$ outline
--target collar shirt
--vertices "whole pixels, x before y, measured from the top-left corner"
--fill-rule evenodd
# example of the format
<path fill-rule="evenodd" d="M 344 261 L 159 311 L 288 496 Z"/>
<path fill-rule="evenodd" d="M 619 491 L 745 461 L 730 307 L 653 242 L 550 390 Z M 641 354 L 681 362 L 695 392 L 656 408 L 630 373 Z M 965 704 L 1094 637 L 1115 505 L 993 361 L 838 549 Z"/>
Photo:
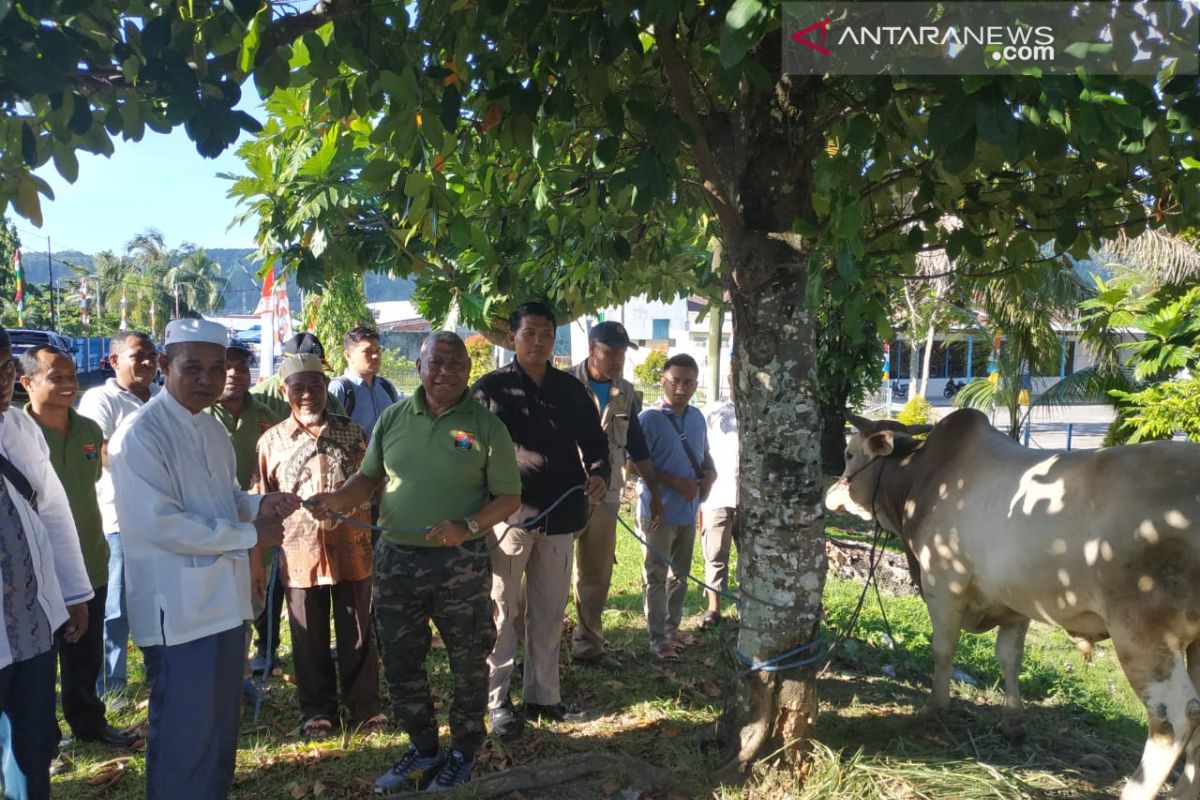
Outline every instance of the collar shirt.
<path fill-rule="evenodd" d="M 120 386 L 115 378 L 110 378 L 103 384 L 90 389 L 81 396 L 78 410 L 80 414 L 93 420 L 99 425 L 105 441 L 111 441 L 120 425 L 143 408 L 144 403 L 138 396 Z M 119 531 L 110 469 L 104 468 L 100 480 L 97 484 L 97 498 L 100 508 L 104 534 L 115 533 Z M 151 400 L 162 390 L 160 385 L 152 383 L 150 387 Z"/>
<path fill-rule="evenodd" d="M 369 442 L 379 418 L 388 407 L 405 398 L 398 394 L 395 400 L 385 387 L 382 379 L 376 376 L 369 387 L 362 376 L 347 370 L 342 377 L 330 383 L 329 393 L 340 401 L 344 407 L 349 406 L 348 393 L 352 392 L 354 400 L 349 416 L 365 430 Z"/>
<path fill-rule="evenodd" d="M 620 496 L 625 480 L 624 466 L 627 458 L 635 463 L 650 457 L 638 417 L 642 407 L 641 396 L 630 382 L 622 378 L 609 382 L 593 382 L 587 371 L 587 359 L 571 367 L 569 372 L 585 386 L 589 396 L 597 406 L 603 430 L 608 438 L 612 476 L 606 501 L 616 506 L 620 504 Z M 606 393 L 603 398 L 596 394 L 597 388 Z"/>
<path fill-rule="evenodd" d="M 256 489 L 263 494 L 276 491 L 293 492 L 303 497 L 336 490 L 358 470 L 366 450 L 365 432 L 358 424 L 343 416 L 327 414 L 325 422 L 315 437 L 291 416 L 268 431 L 258 442 Z M 364 580 L 370 577 L 372 552 L 370 530 L 335 520 L 319 522 L 303 507 L 284 521 L 284 540 L 282 546 L 281 575 L 288 588 L 308 588 L 346 581 Z M 369 506 L 363 505 L 346 515 L 361 523 L 370 524 Z"/>
<path fill-rule="evenodd" d="M 229 436 L 235 452 L 237 481 L 242 490 L 249 490 L 253 482 L 258 465 L 256 451 L 257 444 L 261 436 L 272 427 L 287 417 L 279 417 L 255 396 L 248 395 L 240 415 L 234 417 L 219 401 L 206 410 L 223 425 Z"/>
<path fill-rule="evenodd" d="M 18 655 L 22 660 L 41 653 L 24 652 L 31 647 L 36 650 L 47 641 L 37 633 L 43 624 L 51 634 L 68 620 L 67 606 L 85 602 L 95 596 L 84 563 L 67 495 L 51 464 L 49 449 L 36 423 L 23 412 L 12 408 L 0 415 L 0 450 L 26 479 L 37 496 L 37 512 L 6 478 L 1 478 L 11 504 L 4 503 L 5 520 L 0 535 L 5 539 L 5 556 L 20 559 L 19 569 L 25 574 L 28 593 L 0 592 L 0 610 L 5 621 L 4 633 L 0 635 L 0 670 L 12 664 Z M 16 634 L 20 641 L 10 641 L 8 620 L 24 629 Z M 7 581 L 14 564 L 7 564 L 4 577 Z"/>
<path fill-rule="evenodd" d="M 68 409 L 68 427 L 66 433 L 46 426 L 32 416 L 31 409 L 27 405 L 25 411 L 40 429 L 49 449 L 52 465 L 66 492 L 86 568 L 94 589 L 108 584 L 109 547 L 103 533 L 102 522 L 96 495 L 97 482 L 102 474 L 101 455 L 103 436 L 97 423 L 80 415 L 73 409 Z"/>
<path fill-rule="evenodd" d="M 640 422 L 648 445 L 654 470 L 682 477 L 699 477 L 684 447 L 674 420 L 680 424 L 698 464 L 702 465 L 708 448 L 707 431 L 703 414 L 693 406 L 688 405 L 682 418 L 667 405 L 661 404 L 643 411 L 640 416 Z M 690 501 L 671 488 L 660 484 L 660 492 L 664 509 L 664 522 L 673 525 L 689 525 L 695 523 L 699 505 L 699 496 Z M 643 481 L 639 481 L 640 497 L 639 515 L 649 519 L 649 493 Z"/>
<path fill-rule="evenodd" d="M 121 429 L 110 443 L 110 461 L 124 551 L 127 599 L 132 637 L 139 646 L 182 644 L 233 628 L 252 617 L 248 550 L 258 542 L 252 522 L 262 497 L 245 494 L 236 483 L 236 458 L 225 428 L 208 413 L 193 414 L 166 392 L 161 392 Z"/>
<path fill-rule="evenodd" d="M 710 451 L 717 471 L 717 477 L 707 499 L 701 506 L 706 511 L 722 508 L 736 508 L 738 503 L 739 444 L 737 423 L 734 404 L 728 400 L 710 404 L 704 411 Z"/>
<path fill-rule="evenodd" d="M 596 404 L 583 384 L 574 377 L 547 364 L 547 372 L 540 386 L 514 361 L 480 378 L 472 388 L 473 396 L 506 425 L 514 443 L 522 484 L 522 505 L 507 522 L 516 525 L 540 513 L 571 488 L 584 483 L 589 475 L 595 475 L 610 483 L 609 440 L 601 426 Z M 582 492 L 573 492 L 536 527 L 550 534 L 574 533 L 586 525 L 589 504 Z"/>

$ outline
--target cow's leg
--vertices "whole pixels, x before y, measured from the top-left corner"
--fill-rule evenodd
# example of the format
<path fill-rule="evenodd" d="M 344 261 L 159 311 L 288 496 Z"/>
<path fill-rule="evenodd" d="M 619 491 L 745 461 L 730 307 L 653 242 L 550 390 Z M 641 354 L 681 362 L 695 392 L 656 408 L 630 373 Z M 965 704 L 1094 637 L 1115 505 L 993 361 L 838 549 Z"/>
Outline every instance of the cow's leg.
<path fill-rule="evenodd" d="M 1197 800 L 1200 796 L 1200 702 L 1189 701 L 1187 712 L 1193 727 L 1190 737 L 1185 746 L 1185 760 L 1181 776 L 1175 787 L 1172 797 L 1182 800 Z M 1187 669 L 1194 689 L 1200 694 L 1200 642 L 1192 642 L 1187 651 Z"/>
<path fill-rule="evenodd" d="M 933 716 L 950 707 L 950 685 L 955 652 L 960 634 L 962 614 L 957 598 L 940 594 L 933 596 L 927 592 L 926 600 L 931 619 L 934 668 L 931 695 L 926 705 L 920 713 L 922 717 Z"/>
<path fill-rule="evenodd" d="M 1000 728 L 1003 736 L 1010 741 L 1019 741 L 1025 737 L 1024 712 L 1019 685 L 1019 676 L 1023 655 L 1025 638 L 1029 625 L 1029 619 L 1016 623 L 1001 625 L 998 630 L 996 642 L 996 655 L 1003 674 L 1005 686 L 1005 695 Z"/>
<path fill-rule="evenodd" d="M 1148 642 L 1131 635 L 1120 635 L 1114 631 L 1113 642 L 1125 673 L 1135 691 L 1146 707 L 1148 716 L 1148 736 L 1140 765 L 1124 787 L 1121 800 L 1152 800 L 1164 783 L 1195 729 L 1200 713 L 1200 698 L 1188 672 L 1183 651 L 1172 648 L 1162 642 Z"/>

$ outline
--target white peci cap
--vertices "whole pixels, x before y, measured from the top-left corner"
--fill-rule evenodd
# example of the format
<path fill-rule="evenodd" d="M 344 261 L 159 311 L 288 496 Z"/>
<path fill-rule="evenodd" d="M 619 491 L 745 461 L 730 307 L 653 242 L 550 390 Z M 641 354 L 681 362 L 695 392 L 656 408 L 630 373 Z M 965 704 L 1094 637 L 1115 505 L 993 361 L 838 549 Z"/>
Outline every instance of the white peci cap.
<path fill-rule="evenodd" d="M 228 346 L 229 338 L 227 329 L 220 324 L 206 320 L 188 318 L 173 320 L 167 325 L 165 335 L 165 345 L 169 345 L 192 342 L 216 344 L 224 347 Z"/>

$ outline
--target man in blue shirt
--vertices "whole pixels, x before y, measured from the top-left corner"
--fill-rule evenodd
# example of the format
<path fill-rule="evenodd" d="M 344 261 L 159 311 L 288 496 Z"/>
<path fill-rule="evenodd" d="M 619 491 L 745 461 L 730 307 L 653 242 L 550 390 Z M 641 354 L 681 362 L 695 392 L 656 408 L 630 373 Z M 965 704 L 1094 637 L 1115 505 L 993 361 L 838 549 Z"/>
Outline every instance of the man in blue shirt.
<path fill-rule="evenodd" d="M 347 362 L 347 367 L 343 376 L 330 383 L 329 392 L 345 406 L 346 414 L 366 431 L 369 441 L 376 422 L 383 412 L 401 397 L 392 383 L 379 375 L 382 365 L 382 357 L 379 333 L 373 328 L 363 325 L 358 325 L 348 330 L 343 339 L 343 352 Z"/>
<path fill-rule="evenodd" d="M 716 470 L 708 448 L 706 423 L 702 413 L 689 403 L 697 388 L 699 368 L 692 356 L 681 354 L 670 358 L 664 366 L 662 382 L 663 398 L 656 406 L 642 411 L 639 418 L 661 493 L 664 523 L 656 528 L 651 524 L 651 495 L 644 482 L 639 482 L 638 528 L 650 547 L 644 547 L 643 578 L 644 607 L 650 636 L 650 650 L 660 660 L 675 661 L 686 642 L 679 631 L 695 539 L 698 505 L 708 494 L 716 478 Z"/>

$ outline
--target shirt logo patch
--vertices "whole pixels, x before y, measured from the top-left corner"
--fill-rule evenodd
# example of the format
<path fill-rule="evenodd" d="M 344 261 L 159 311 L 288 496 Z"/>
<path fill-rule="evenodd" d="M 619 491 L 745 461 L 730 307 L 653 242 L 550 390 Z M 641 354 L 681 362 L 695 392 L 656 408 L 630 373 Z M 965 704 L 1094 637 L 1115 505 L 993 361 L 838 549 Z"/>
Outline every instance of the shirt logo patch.
<path fill-rule="evenodd" d="M 87 460 L 95 460 L 98 456 L 98 452 L 97 447 L 93 444 L 83 444 L 83 452 Z"/>
<path fill-rule="evenodd" d="M 459 430 L 455 430 L 451 432 L 454 442 L 455 448 L 464 451 L 472 450 L 476 440 L 476 433 Z"/>

